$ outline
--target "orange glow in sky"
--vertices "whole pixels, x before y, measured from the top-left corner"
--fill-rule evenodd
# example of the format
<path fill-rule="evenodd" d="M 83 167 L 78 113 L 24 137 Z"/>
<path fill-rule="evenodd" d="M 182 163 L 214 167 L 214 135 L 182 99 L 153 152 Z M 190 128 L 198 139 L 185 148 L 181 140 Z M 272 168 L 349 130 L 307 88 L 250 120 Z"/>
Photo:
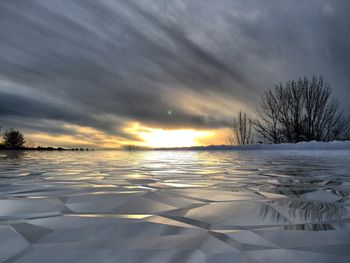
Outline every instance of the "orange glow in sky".
<path fill-rule="evenodd" d="M 203 131 L 187 129 L 179 129 L 171 130 L 159 129 L 144 127 L 139 126 L 139 124 L 133 124 L 131 128 L 125 129 L 130 133 L 131 133 L 140 137 L 142 141 L 141 144 L 143 146 L 155 148 L 166 147 L 183 147 L 196 146 L 203 145 L 200 140 L 202 139 L 213 136 L 213 132 L 209 131 Z"/>
<path fill-rule="evenodd" d="M 210 132 L 199 131 L 187 130 L 169 130 L 153 129 L 148 132 L 140 133 L 141 138 L 145 141 L 145 145 L 151 147 L 157 148 L 158 147 L 187 147 L 192 146 L 201 145 L 198 140 L 199 138 L 209 136 Z"/>
<path fill-rule="evenodd" d="M 185 129 L 184 128 L 168 129 L 148 127 L 136 122 L 127 123 L 124 129 L 123 129 L 125 133 L 132 135 L 135 139 L 129 138 L 123 138 L 116 135 L 108 134 L 90 127 L 67 124 L 62 124 L 63 127 L 72 131 L 72 135 L 54 135 L 43 133 L 34 133 L 28 134 L 27 139 L 30 141 L 35 143 L 35 145 L 73 148 L 79 147 L 88 148 L 93 148 L 114 149 L 129 145 L 156 148 L 179 147 L 202 146 L 216 144 L 221 144 L 224 142 L 226 134 L 226 130 L 215 129 L 211 130 Z"/>

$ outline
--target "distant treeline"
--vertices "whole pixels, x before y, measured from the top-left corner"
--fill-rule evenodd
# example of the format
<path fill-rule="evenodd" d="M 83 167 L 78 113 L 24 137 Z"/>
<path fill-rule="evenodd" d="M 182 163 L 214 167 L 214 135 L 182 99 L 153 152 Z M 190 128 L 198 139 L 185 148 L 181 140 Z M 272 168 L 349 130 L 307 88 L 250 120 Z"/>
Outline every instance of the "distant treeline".
<path fill-rule="evenodd" d="M 83 148 L 71 148 L 73 149 L 58 147 L 48 147 L 38 146 L 36 147 L 34 143 L 29 141 L 26 141 L 24 136 L 20 131 L 12 129 L 10 129 L 4 132 L 3 137 L 3 141 L 0 145 L 0 150 L 27 150 L 48 151 L 57 151 L 55 150 L 62 151 L 66 150 L 79 151 L 86 151 L 93 150 L 95 149 Z"/>
<path fill-rule="evenodd" d="M 317 141 L 350 140 L 350 126 L 349 117 L 345 117 L 344 113 L 340 109 L 338 102 L 332 94 L 329 84 L 325 83 L 322 77 L 317 77 L 313 76 L 310 80 L 306 77 L 289 81 L 284 84 L 277 85 L 274 89 L 266 91 L 262 97 L 255 117 L 251 117 L 246 113 L 241 111 L 232 119 L 228 141 L 232 145 L 243 145 L 250 144 L 254 142 L 281 143 L 295 143 L 307 141 Z"/>

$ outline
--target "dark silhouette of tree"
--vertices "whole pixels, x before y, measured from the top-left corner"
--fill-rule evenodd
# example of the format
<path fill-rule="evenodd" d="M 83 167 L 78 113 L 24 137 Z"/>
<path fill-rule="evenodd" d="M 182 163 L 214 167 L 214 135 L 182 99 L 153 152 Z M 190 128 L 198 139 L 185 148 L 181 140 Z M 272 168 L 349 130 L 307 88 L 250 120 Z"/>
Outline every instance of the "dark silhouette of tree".
<path fill-rule="evenodd" d="M 269 91 L 265 93 L 263 98 L 261 102 L 261 108 L 258 113 L 259 119 L 255 121 L 254 125 L 257 132 L 264 139 L 273 143 L 279 143 L 283 140 L 282 129 L 281 125 L 279 122 L 279 111 L 278 113 L 279 103 L 275 97 L 272 91 Z"/>
<path fill-rule="evenodd" d="M 323 79 L 321 77 L 317 79 L 315 77 L 310 81 L 304 78 L 303 84 L 304 88 L 305 112 L 304 126 L 305 138 L 308 140 L 328 141 L 336 139 L 342 139 L 348 136 L 349 129 L 347 120 L 343 117 L 343 113 L 338 108 L 338 103 L 335 98 L 331 97 L 331 90 L 329 85 L 324 83 Z"/>
<path fill-rule="evenodd" d="M 255 121 L 255 128 L 262 138 L 273 143 L 289 142 L 294 143 L 302 141 L 309 141 L 313 140 L 322 141 L 341 140 L 349 138 L 350 132 L 349 121 L 344 118 L 343 113 L 339 108 L 337 100 L 332 96 L 330 86 L 324 82 L 323 77 L 314 77 L 310 80 L 305 77 L 301 79 L 289 81 L 285 84 L 279 84 L 272 90 L 265 92 L 258 113 L 258 120 Z"/>
<path fill-rule="evenodd" d="M 247 114 L 241 111 L 232 119 L 228 139 L 229 144 L 234 145 L 244 145 L 251 144 L 253 141 L 252 128 L 253 125 L 251 117 L 250 119 Z"/>
<path fill-rule="evenodd" d="M 14 149 L 22 147 L 24 145 L 25 141 L 23 134 L 19 131 L 11 129 L 4 133 L 3 138 L 5 146 L 9 148 Z"/>

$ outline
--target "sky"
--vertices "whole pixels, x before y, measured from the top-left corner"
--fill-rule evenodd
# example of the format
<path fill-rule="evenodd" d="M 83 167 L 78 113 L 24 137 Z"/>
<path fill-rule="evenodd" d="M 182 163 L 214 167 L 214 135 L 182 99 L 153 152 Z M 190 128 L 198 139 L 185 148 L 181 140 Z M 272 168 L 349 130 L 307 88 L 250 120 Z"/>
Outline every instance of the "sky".
<path fill-rule="evenodd" d="M 279 83 L 304 76 L 321 75 L 331 86 L 345 112 L 350 112 L 350 15 L 350 2 L 346 0 L 331 1 L 315 0 L 302 1 L 198 0 L 129 0 L 55 0 L 51 1 L 33 0 L 0 1 L 0 125 L 3 130 L 11 127 L 21 130 L 28 140 L 38 145 L 72 147 L 115 148 L 130 144 L 157 147 L 221 144 L 225 143 L 229 122 L 233 115 L 241 109 L 253 115 L 256 111 L 261 93 Z"/>

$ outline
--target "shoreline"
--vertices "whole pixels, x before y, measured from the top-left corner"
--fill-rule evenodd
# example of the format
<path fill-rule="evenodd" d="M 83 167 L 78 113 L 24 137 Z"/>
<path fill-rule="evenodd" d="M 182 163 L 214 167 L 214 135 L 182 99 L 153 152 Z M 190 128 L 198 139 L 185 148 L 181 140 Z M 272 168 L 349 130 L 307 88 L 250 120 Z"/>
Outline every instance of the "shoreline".
<path fill-rule="evenodd" d="M 123 148 L 109 149 L 76 148 L 50 147 L 44 147 L 28 148 L 24 147 L 12 149 L 8 148 L 1 148 L 0 146 L 0 151 L 85 151 L 83 152 L 90 151 L 133 151 L 247 151 L 251 150 L 255 151 L 274 150 L 317 150 L 350 150 L 350 141 L 343 141 L 321 142 L 314 141 L 310 142 L 289 143 L 275 144 L 262 144 L 238 145 L 234 146 L 226 145 L 196 146 L 188 147 L 181 147 L 159 148 L 139 148 L 127 149 Z"/>
<path fill-rule="evenodd" d="M 28 148 L 24 147 L 18 148 L 1 148 L 0 146 L 0 151 L 95 151 L 95 149 L 85 148 L 75 148 L 69 149 L 71 148 L 67 148 L 57 147 L 59 148 L 51 147 L 46 147 Z"/>
<path fill-rule="evenodd" d="M 181 150 L 210 151 L 235 151 L 258 150 L 350 150 L 350 141 L 338 141 L 324 142 L 312 141 L 310 142 L 289 143 L 273 144 L 260 144 L 238 145 L 233 146 L 227 145 L 221 145 L 203 146 L 183 147 L 163 148 L 159 148 L 153 149 L 158 151 L 175 150 Z"/>

